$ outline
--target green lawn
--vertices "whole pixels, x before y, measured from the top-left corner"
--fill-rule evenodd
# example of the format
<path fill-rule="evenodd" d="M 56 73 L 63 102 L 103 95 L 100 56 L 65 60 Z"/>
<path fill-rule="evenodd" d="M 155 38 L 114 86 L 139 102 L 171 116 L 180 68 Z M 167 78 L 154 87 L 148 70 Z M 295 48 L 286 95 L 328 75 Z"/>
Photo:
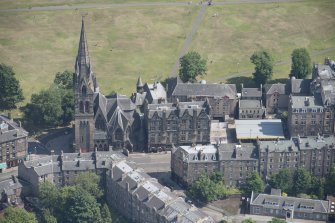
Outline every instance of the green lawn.
<path fill-rule="evenodd" d="M 67 69 L 73 71 L 79 36 L 81 15 L 86 15 L 86 30 L 93 69 L 96 74 L 102 90 L 106 95 L 113 90 L 128 95 L 135 90 L 136 79 L 140 75 L 146 81 L 162 80 L 169 75 L 199 9 L 197 6 L 179 7 L 137 7 L 100 9 L 5 13 L 0 13 L 0 62 L 13 66 L 24 90 L 26 97 L 26 102 L 30 99 L 30 95 L 48 87 L 52 82 L 55 73 Z M 235 74 L 243 71 L 250 76 L 254 67 L 248 60 L 254 51 L 263 47 L 270 49 L 276 61 L 287 61 L 282 65 L 275 66 L 273 79 L 287 77 L 290 69 L 290 55 L 293 49 L 300 47 L 306 47 L 312 56 L 313 61 L 322 63 L 326 55 L 335 59 L 335 51 L 315 56 L 318 51 L 329 48 L 335 47 L 335 5 L 333 0 L 319 0 L 295 3 L 271 4 L 251 4 L 214 6 L 208 7 L 204 18 L 191 44 L 191 49 L 199 51 L 203 57 L 208 58 L 208 71 L 207 80 L 217 82 L 223 81 Z M 46 4 L 48 1 L 36 0 L 28 0 L 23 3 Z M 85 2 L 84 0 L 72 0 L 71 4 Z M 155 0 L 139 0 L 136 2 L 147 2 Z M 102 4 L 108 0 L 96 0 Z M 0 6 L 9 0 L 0 2 Z M 66 0 L 57 0 L 57 4 Z M 17 1 L 9 1 L 16 5 Z M 136 0 L 125 0 L 129 2 Z"/>
<path fill-rule="evenodd" d="M 290 55 L 293 49 L 301 47 L 306 47 L 309 51 L 311 55 L 319 50 L 335 47 L 335 5 L 333 0 L 319 0 L 296 3 L 274 4 L 256 4 L 230 5 L 210 7 L 206 10 L 206 15 L 192 43 L 191 48 L 199 52 L 208 59 L 208 74 L 206 78 L 211 81 L 220 81 L 224 80 L 235 73 L 243 71 L 253 70 L 253 66 L 249 59 L 253 52 L 261 48 L 268 48 L 273 54 L 276 61 L 290 61 Z M 274 67 L 274 78 L 287 77 L 290 70 L 290 63 Z M 312 56 L 312 60 L 316 62 L 323 62 L 325 56 L 329 56 L 335 59 L 335 52 L 317 56 Z"/>
<path fill-rule="evenodd" d="M 63 5 L 90 4 L 88 5 L 95 4 L 110 4 L 117 3 L 115 4 L 124 3 L 138 3 L 159 2 L 190 2 L 187 0 L 95 0 L 91 1 L 87 0 L 48 0 L 50 1 L 44 0 L 1 0 L 0 3 L 0 9 L 5 9 L 26 8 L 36 7 L 47 6 L 58 6 Z M 200 2 L 200 0 L 198 1 L 193 1 L 193 3 Z"/>
<path fill-rule="evenodd" d="M 28 101 L 32 93 L 36 93 L 50 85 L 56 72 L 68 69 L 73 71 L 78 44 L 81 24 L 81 15 L 86 13 L 86 30 L 93 69 L 96 74 L 102 90 L 106 94 L 113 90 L 128 94 L 134 91 L 137 77 L 141 75 L 144 81 L 151 82 L 163 77 L 168 76 L 181 48 L 185 38 L 197 13 L 198 7 L 168 7 L 158 8 L 144 7 L 136 8 L 132 7 L 128 9 L 124 8 L 114 9 L 95 9 L 80 11 L 75 10 L 15 13 L 0 13 L 0 61 L 12 66 L 16 72 Z"/>

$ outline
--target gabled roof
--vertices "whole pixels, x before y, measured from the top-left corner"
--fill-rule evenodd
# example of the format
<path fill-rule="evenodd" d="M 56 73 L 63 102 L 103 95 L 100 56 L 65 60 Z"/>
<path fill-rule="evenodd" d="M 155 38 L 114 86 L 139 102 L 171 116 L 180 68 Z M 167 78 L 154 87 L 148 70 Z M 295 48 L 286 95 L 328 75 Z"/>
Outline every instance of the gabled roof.
<path fill-rule="evenodd" d="M 310 86 L 311 80 L 309 79 L 299 79 L 291 78 L 291 93 L 294 94 L 309 95 L 310 90 Z"/>
<path fill-rule="evenodd" d="M 172 94 L 174 96 L 199 96 L 218 97 L 222 97 L 226 96 L 230 98 L 231 99 L 236 98 L 236 86 L 233 84 L 210 84 L 190 83 L 178 83 L 175 88 Z"/>
<path fill-rule="evenodd" d="M 276 92 L 282 95 L 289 94 L 286 84 L 278 83 L 274 84 L 266 84 L 264 85 L 265 93 L 266 95 L 270 95 L 275 93 Z"/>
<path fill-rule="evenodd" d="M 258 88 L 242 88 L 241 92 L 242 96 L 242 98 L 245 97 L 262 97 L 262 89 Z"/>

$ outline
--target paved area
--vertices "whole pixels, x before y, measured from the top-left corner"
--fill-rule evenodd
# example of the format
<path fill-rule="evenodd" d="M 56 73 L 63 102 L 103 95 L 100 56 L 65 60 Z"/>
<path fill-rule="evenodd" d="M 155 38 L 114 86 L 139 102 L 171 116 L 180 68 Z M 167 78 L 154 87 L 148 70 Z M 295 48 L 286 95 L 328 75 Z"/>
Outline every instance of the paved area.
<path fill-rule="evenodd" d="M 143 168 L 146 172 L 150 173 L 155 172 L 168 172 L 171 170 L 170 163 L 171 158 L 171 154 L 170 150 L 165 152 L 155 153 L 132 153 L 129 155 L 129 159 L 137 164 L 138 167 Z"/>

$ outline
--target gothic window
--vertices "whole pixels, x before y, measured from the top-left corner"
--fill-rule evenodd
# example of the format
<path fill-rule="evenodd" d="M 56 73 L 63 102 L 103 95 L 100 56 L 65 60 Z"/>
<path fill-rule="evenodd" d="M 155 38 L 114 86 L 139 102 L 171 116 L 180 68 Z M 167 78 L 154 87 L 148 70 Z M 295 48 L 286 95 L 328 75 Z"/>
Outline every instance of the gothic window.
<path fill-rule="evenodd" d="M 87 113 L 91 112 L 89 110 L 89 103 L 87 100 L 85 103 L 85 112 Z"/>
<path fill-rule="evenodd" d="M 122 130 L 118 128 L 115 132 L 115 140 L 122 141 L 123 139 L 123 134 Z"/>
<path fill-rule="evenodd" d="M 83 86 L 82 89 L 82 95 L 85 96 L 86 96 L 87 91 L 86 86 Z"/>
<path fill-rule="evenodd" d="M 79 106 L 79 111 L 82 113 L 84 113 L 84 105 L 82 101 L 80 101 Z"/>

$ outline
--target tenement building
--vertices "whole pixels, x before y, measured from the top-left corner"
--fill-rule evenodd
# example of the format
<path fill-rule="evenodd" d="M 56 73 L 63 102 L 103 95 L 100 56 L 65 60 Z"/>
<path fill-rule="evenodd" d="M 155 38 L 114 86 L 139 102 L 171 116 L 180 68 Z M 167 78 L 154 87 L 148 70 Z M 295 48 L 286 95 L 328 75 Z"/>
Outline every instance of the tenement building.
<path fill-rule="evenodd" d="M 19 125 L 13 121 L 3 116 L 0 116 L 0 174 L 4 169 L 12 167 L 17 166 L 21 159 L 23 159 L 26 155 L 27 150 L 28 146 L 27 141 L 28 133 L 22 128 L 20 123 Z"/>
<path fill-rule="evenodd" d="M 206 84 L 204 81 L 200 83 L 177 83 L 173 91 L 172 96 L 172 101 L 174 101 L 178 98 L 181 102 L 192 101 L 205 101 L 207 98 L 212 109 L 212 118 L 223 119 L 227 116 L 235 116 L 238 101 L 236 89 L 236 85 L 230 84 Z"/>
<path fill-rule="evenodd" d="M 181 102 L 177 99 L 175 103 L 155 104 L 148 104 L 144 114 L 146 134 L 148 139 L 147 145 L 149 151 L 158 149 L 163 149 L 167 147 L 171 148 L 174 145 L 208 144 L 210 142 L 211 110 L 208 100 L 204 101 L 188 102 Z"/>
<path fill-rule="evenodd" d="M 271 194 L 260 194 L 252 193 L 250 203 L 250 214 L 254 215 L 271 216 L 280 218 L 295 219 L 303 219 L 315 221 L 328 221 L 329 205 L 329 201 L 300 198 L 292 197 L 287 197 L 281 196 L 281 192 L 280 189 L 278 193 L 274 193 L 271 190 Z"/>
<path fill-rule="evenodd" d="M 173 179 L 185 186 L 189 186 L 203 174 L 210 175 L 215 171 L 223 173 L 226 186 L 242 186 L 248 175 L 252 172 L 258 170 L 258 154 L 256 148 L 256 146 L 250 143 L 245 143 L 241 145 L 237 144 L 223 144 L 218 147 L 213 145 L 201 146 L 203 145 L 189 146 L 181 146 L 171 152 L 171 170 Z"/>
<path fill-rule="evenodd" d="M 170 189 L 159 184 L 156 179 L 151 178 L 145 173 L 140 170 L 133 167 L 125 161 L 120 161 L 114 163 L 107 173 L 106 180 L 106 196 L 108 204 L 119 212 L 132 222 L 147 223 L 154 223 L 158 222 L 162 223 L 175 222 L 200 222 L 209 223 L 215 221 L 210 217 L 209 217 L 194 206 L 187 203 L 181 198 L 172 193 Z"/>
<path fill-rule="evenodd" d="M 170 189 L 159 184 L 157 180 L 152 178 L 142 171 L 138 169 L 132 164 L 126 161 L 124 156 L 118 153 L 106 151 L 96 151 L 85 153 L 63 153 L 60 155 L 52 155 L 41 158 L 20 163 L 18 173 L 18 177 L 26 183 L 23 187 L 27 195 L 32 195 L 36 196 L 38 193 L 38 186 L 42 183 L 47 181 L 54 184 L 59 187 L 66 185 L 72 185 L 79 174 L 86 171 L 94 172 L 101 176 L 103 180 L 103 187 L 106 191 L 106 199 L 108 204 L 123 215 L 131 222 L 149 223 L 164 222 L 168 223 L 173 222 L 187 222 L 191 223 L 206 222 L 210 223 L 215 221 L 213 219 L 195 207 L 187 203 L 181 198 L 172 193 Z"/>
<path fill-rule="evenodd" d="M 294 170 L 298 168 L 303 168 L 310 172 L 313 175 L 319 178 L 324 177 L 329 173 L 331 167 L 335 162 L 335 137 L 325 137 L 317 136 L 319 137 L 295 138 L 289 140 L 271 141 L 258 141 L 259 161 L 259 167 L 260 175 L 265 179 L 277 173 L 284 168 Z"/>
<path fill-rule="evenodd" d="M 264 116 L 265 118 L 266 111 L 265 107 L 263 105 L 261 100 L 257 100 L 245 99 L 243 100 L 239 100 L 239 108 L 238 117 L 240 119 L 262 119 Z"/>
<path fill-rule="evenodd" d="M 311 136 L 319 134 L 317 133 L 322 133 L 323 129 L 323 123 L 324 109 L 320 99 L 313 96 L 290 96 L 290 101 L 288 111 L 288 125 L 291 137 L 298 136 L 298 135 L 303 136 Z"/>

